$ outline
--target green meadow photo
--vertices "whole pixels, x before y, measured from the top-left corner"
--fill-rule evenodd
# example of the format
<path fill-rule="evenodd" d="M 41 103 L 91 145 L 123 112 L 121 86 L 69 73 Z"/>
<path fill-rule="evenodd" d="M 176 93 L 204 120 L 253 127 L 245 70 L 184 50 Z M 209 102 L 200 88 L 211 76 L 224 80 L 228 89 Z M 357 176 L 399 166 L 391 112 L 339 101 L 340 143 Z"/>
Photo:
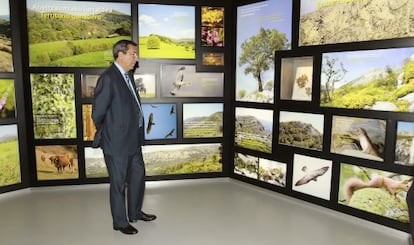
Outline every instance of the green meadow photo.
<path fill-rule="evenodd" d="M 139 20 L 139 54 L 141 58 L 156 58 L 179 59 L 195 59 L 195 7 L 191 6 L 181 6 L 154 4 L 138 4 Z"/>
<path fill-rule="evenodd" d="M 21 182 L 20 167 L 19 153 L 18 138 L 17 125 L 2 125 L 0 128 L 0 152 L 2 153 L 0 159 L 0 186 L 5 186 L 19 183 Z"/>
<path fill-rule="evenodd" d="M 9 0 L 0 0 L 0 72 L 13 72 L 12 47 L 12 30 L 10 21 Z"/>
<path fill-rule="evenodd" d="M 131 39 L 131 8 L 129 3 L 106 3 L 102 2 L 98 5 L 93 2 L 75 1 L 27 0 L 27 13 L 30 67 L 45 66 L 74 67 L 107 67 L 113 59 L 111 50 L 114 43 L 121 39 Z"/>

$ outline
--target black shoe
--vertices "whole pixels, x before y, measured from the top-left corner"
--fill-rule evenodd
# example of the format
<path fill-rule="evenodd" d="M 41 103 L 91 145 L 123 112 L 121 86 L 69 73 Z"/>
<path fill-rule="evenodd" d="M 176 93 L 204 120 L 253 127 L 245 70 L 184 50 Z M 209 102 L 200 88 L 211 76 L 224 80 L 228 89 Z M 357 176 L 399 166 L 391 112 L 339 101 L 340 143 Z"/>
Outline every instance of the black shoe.
<path fill-rule="evenodd" d="M 138 232 L 138 230 L 132 226 L 128 224 L 128 226 L 120 228 L 119 227 L 115 227 L 112 229 L 117 230 L 118 230 L 123 233 L 126 234 L 130 235 L 137 234 Z"/>
<path fill-rule="evenodd" d="M 152 221 L 156 219 L 156 215 L 151 214 L 147 214 L 141 211 L 141 217 L 136 219 L 129 219 L 129 222 L 134 223 L 138 221 L 138 220 L 142 220 L 148 222 L 148 221 Z"/>

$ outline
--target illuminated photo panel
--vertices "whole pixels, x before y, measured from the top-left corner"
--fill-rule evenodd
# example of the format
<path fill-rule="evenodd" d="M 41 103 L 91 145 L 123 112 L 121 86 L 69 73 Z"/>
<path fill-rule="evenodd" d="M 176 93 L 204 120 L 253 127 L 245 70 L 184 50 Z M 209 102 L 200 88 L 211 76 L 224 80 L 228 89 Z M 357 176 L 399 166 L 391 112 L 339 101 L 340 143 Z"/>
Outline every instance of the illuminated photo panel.
<path fill-rule="evenodd" d="M 139 54 L 141 58 L 176 59 L 195 59 L 195 6 L 164 5 L 160 4 L 146 4 L 140 3 L 138 5 L 139 25 L 138 29 L 139 41 Z"/>
<path fill-rule="evenodd" d="M 119 39 L 131 39 L 131 4 L 127 3 L 80 1 L 29 0 L 27 0 L 27 17 L 29 48 L 29 64 L 33 67 L 108 67 L 113 60 L 112 47 Z"/>

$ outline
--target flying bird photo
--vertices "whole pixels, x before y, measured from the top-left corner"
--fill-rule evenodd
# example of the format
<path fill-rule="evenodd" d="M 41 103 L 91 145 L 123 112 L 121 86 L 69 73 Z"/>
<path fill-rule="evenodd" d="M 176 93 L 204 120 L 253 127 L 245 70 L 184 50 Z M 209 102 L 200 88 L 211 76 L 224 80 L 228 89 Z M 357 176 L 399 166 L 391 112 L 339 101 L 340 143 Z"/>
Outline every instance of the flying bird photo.
<path fill-rule="evenodd" d="M 166 134 L 164 138 L 172 137 L 175 130 L 175 128 L 173 128 L 167 135 Z"/>
<path fill-rule="evenodd" d="M 182 85 L 183 86 L 191 85 L 191 82 L 185 82 L 184 79 L 184 74 L 185 66 L 181 66 L 178 70 L 177 73 L 176 78 L 173 83 L 173 87 L 171 91 L 170 92 L 171 95 L 176 95 L 176 92 L 181 89 Z"/>
<path fill-rule="evenodd" d="M 313 181 L 317 181 L 317 178 L 323 175 L 328 171 L 329 167 L 327 166 L 311 171 L 312 172 L 307 173 L 307 169 L 306 165 L 302 168 L 302 172 L 303 170 L 307 174 L 300 179 L 295 183 L 295 186 L 298 186 L 306 184 L 313 180 Z"/>
<path fill-rule="evenodd" d="M 153 113 L 150 113 L 148 120 L 146 131 L 147 135 L 148 134 L 151 132 L 153 124 L 154 125 L 155 125 L 154 120 L 154 118 Z"/>

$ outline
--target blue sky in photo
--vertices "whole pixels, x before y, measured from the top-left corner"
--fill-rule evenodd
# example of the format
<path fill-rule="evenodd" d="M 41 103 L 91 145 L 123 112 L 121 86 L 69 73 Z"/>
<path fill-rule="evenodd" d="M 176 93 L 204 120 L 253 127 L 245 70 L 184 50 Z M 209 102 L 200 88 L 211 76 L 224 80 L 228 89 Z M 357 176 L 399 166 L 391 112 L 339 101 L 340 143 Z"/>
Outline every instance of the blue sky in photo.
<path fill-rule="evenodd" d="M 174 129 L 172 136 L 169 136 L 168 139 L 172 139 L 177 138 L 177 121 L 176 104 L 141 104 L 144 112 L 145 126 L 145 130 L 147 127 L 150 113 L 153 113 L 153 124 L 152 129 L 148 135 L 145 131 L 145 139 L 164 139 L 167 134 L 173 129 Z M 174 113 L 170 114 L 171 109 L 172 105 L 174 108 Z"/>
<path fill-rule="evenodd" d="M 39 12 L 60 12 L 69 14 L 78 15 L 97 14 L 101 12 L 107 12 L 105 11 L 115 10 L 125 14 L 131 17 L 131 4 L 129 3 L 100 2 L 99 3 L 90 1 L 64 1 L 42 0 L 27 0 L 27 8 Z M 35 10 L 33 8 L 36 6 Z M 49 8 L 51 10 L 46 10 Z"/>
<path fill-rule="evenodd" d="M 15 137 L 17 140 L 17 125 L 1 125 L 0 128 L 0 140 L 3 137 L 7 136 L 8 137 Z"/>
<path fill-rule="evenodd" d="M 139 32 L 139 36 L 142 37 L 148 36 L 151 34 L 156 34 L 176 39 L 185 38 L 195 39 L 195 6 L 164 5 L 160 4 L 138 4 Z"/>
<path fill-rule="evenodd" d="M 185 120 L 189 118 L 198 117 L 202 117 L 209 116 L 214 113 L 219 112 L 223 112 L 223 103 L 189 103 L 183 105 L 183 120 Z"/>
<path fill-rule="evenodd" d="M 414 133 L 414 122 L 407 122 L 399 121 L 397 124 L 397 130 L 399 133 L 402 132 L 409 132 Z"/>
<path fill-rule="evenodd" d="M 9 0 L 0 0 L 0 16 L 10 16 L 9 7 Z"/>
<path fill-rule="evenodd" d="M 374 69 L 380 69 L 385 71 L 386 66 L 393 68 L 400 68 L 403 66 L 406 59 L 412 56 L 414 57 L 414 48 L 392 48 L 388 49 L 366 50 L 358 51 L 338 52 L 328 53 L 324 53 L 322 57 L 327 56 L 333 59 L 338 59 L 337 64 L 338 68 L 341 61 L 347 71 L 347 72 L 342 80 L 336 84 L 337 88 L 349 82 Z M 325 84 L 326 80 L 326 76 L 321 73 L 321 84 Z M 322 67 L 327 64 L 324 58 L 322 60 Z"/>
<path fill-rule="evenodd" d="M 256 91 L 258 87 L 257 83 L 251 74 L 245 75 L 244 72 L 244 67 L 238 67 L 238 58 L 241 54 L 241 45 L 242 43 L 258 33 L 261 27 L 268 29 L 276 29 L 280 32 L 285 33 L 289 43 L 292 42 L 291 36 L 292 36 L 292 0 L 269 0 L 265 1 L 241 6 L 237 8 L 237 20 L 236 61 L 237 62 L 236 71 L 237 91 L 244 90 L 251 92 Z M 266 82 L 274 79 L 274 69 L 271 69 L 263 74 L 263 81 Z"/>

